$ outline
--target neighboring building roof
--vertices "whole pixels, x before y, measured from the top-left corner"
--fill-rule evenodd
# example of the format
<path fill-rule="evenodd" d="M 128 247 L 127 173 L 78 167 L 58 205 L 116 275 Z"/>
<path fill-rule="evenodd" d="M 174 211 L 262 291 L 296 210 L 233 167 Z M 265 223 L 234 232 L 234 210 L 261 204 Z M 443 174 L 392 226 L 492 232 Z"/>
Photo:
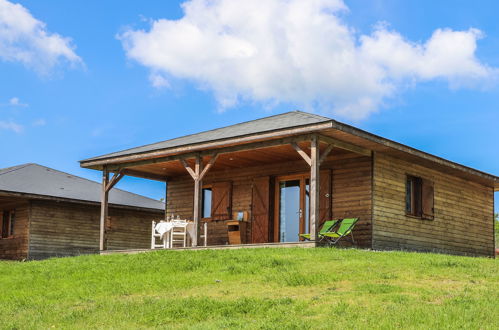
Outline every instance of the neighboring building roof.
<path fill-rule="evenodd" d="M 101 189 L 101 184 L 93 181 L 36 164 L 31 163 L 0 169 L 0 193 L 5 192 L 51 197 L 89 202 L 95 202 L 100 203 Z M 109 203 L 117 205 L 161 210 L 164 209 L 164 203 L 156 200 L 122 190 L 114 188 L 109 192 Z"/>
<path fill-rule="evenodd" d="M 325 117 L 300 111 L 293 111 L 286 113 L 240 123 L 233 125 L 189 135 L 164 141 L 112 153 L 83 160 L 83 162 L 113 157 L 136 154 L 182 146 L 237 137 L 295 127 L 331 121 L 330 118 Z"/>

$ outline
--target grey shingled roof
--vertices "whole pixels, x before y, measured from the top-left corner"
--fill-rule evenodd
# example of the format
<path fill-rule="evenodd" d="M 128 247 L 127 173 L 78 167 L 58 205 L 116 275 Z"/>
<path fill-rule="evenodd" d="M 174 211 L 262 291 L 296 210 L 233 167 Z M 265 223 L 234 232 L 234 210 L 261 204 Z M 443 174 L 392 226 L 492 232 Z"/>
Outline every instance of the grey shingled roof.
<path fill-rule="evenodd" d="M 330 121 L 333 119 L 317 115 L 300 111 L 292 111 L 285 113 L 267 117 L 207 131 L 168 140 L 107 154 L 83 160 L 82 162 L 101 159 L 148 152 L 182 146 L 237 137 L 289 128 L 314 124 Z"/>
<path fill-rule="evenodd" d="M 7 168 L 0 169 L 0 193 L 3 191 L 61 198 L 91 202 L 100 202 L 101 190 L 101 185 L 97 182 L 86 179 L 36 164 L 30 163 Z M 162 210 L 160 209 L 164 209 L 164 203 L 156 200 L 122 190 L 114 188 L 109 192 L 109 202 L 110 204 Z"/>

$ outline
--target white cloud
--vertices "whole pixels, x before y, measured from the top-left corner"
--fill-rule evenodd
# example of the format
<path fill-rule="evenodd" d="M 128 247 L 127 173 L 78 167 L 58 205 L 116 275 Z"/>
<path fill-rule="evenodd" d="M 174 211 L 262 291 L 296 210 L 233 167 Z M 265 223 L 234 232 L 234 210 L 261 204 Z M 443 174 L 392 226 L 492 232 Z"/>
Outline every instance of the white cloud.
<path fill-rule="evenodd" d="M 418 82 L 439 79 L 447 81 L 452 87 L 480 83 L 497 76 L 498 70 L 481 63 L 475 56 L 477 40 L 482 36 L 479 30 L 454 31 L 450 29 L 437 29 L 426 42 L 412 42 L 380 23 L 370 35 L 360 35 L 340 17 L 349 10 L 341 0 L 270 0 L 262 1 L 208 0 L 192 0 L 183 3 L 184 15 L 180 20 L 161 19 L 153 21 L 148 31 L 128 29 L 118 36 L 129 58 L 151 69 L 150 81 L 156 88 L 175 79 L 185 79 L 196 82 L 201 88 L 213 91 L 222 110 L 243 101 L 260 102 L 266 105 L 287 102 L 310 109 L 317 108 L 353 119 L 363 119 L 382 108 L 387 100 L 401 90 Z"/>
<path fill-rule="evenodd" d="M 34 127 L 41 126 L 45 126 L 46 124 L 46 120 L 44 119 L 39 119 L 35 120 L 32 124 L 32 126 L 36 126 Z"/>
<path fill-rule="evenodd" d="M 18 97 L 13 97 L 9 100 L 8 104 L 9 106 L 13 106 L 26 107 L 29 105 L 25 103 L 22 103 Z"/>
<path fill-rule="evenodd" d="M 0 59 L 13 62 L 20 62 L 42 74 L 47 74 L 51 72 L 54 67 L 64 61 L 71 64 L 82 64 L 82 60 L 74 51 L 74 47 L 69 38 L 63 37 L 58 34 L 47 31 L 45 23 L 34 18 L 26 8 L 19 4 L 15 4 L 5 0 L 0 0 Z"/>
<path fill-rule="evenodd" d="M 167 79 L 160 73 L 151 73 L 149 77 L 149 79 L 153 87 L 158 88 L 158 89 L 170 87 L 170 85 Z"/>
<path fill-rule="evenodd" d="M 3 130 L 10 130 L 16 133 L 20 133 L 24 130 L 23 126 L 11 121 L 0 121 L 0 129 Z"/>

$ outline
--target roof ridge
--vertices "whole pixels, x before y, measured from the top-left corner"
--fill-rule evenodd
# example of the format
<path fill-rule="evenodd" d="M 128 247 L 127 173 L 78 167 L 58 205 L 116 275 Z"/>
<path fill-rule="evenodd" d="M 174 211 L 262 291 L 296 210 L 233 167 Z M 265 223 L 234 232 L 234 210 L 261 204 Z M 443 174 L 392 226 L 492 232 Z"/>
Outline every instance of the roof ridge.
<path fill-rule="evenodd" d="M 19 165 L 3 168 L 4 169 L 0 169 L 0 175 L 2 175 L 16 171 L 31 165 L 34 165 L 34 163 L 26 163 L 24 164 Z"/>
<path fill-rule="evenodd" d="M 313 113 L 311 113 L 299 110 L 296 110 L 292 112 L 296 112 L 302 115 L 307 115 L 305 116 L 313 117 L 317 118 L 324 119 L 324 121 L 326 121 L 335 120 L 331 118 Z"/>

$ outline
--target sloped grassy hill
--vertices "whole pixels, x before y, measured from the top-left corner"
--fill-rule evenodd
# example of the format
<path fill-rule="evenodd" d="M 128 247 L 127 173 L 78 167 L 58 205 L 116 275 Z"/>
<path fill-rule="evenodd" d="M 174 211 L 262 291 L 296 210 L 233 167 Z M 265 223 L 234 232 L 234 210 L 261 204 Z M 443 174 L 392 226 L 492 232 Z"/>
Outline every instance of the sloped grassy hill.
<path fill-rule="evenodd" d="M 457 329 L 462 328 L 498 329 L 499 323 L 499 260 L 416 253 L 366 251 L 322 248 L 314 249 L 268 249 L 257 249 L 202 251 L 163 251 L 134 255 L 86 256 L 31 262 L 0 262 L 0 328 L 187 328 L 200 329 L 225 327 L 244 328 L 425 328 Z"/>

